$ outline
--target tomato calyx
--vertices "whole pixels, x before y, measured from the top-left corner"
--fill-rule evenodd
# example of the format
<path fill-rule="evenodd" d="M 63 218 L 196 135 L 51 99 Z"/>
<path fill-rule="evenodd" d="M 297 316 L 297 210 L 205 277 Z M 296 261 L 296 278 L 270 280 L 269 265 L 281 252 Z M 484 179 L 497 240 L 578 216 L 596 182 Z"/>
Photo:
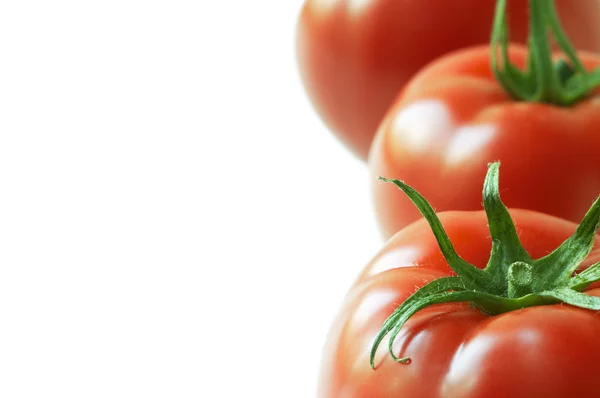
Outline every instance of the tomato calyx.
<path fill-rule="evenodd" d="M 396 356 L 393 351 L 393 344 L 403 325 L 417 312 L 432 305 L 445 303 L 468 302 L 488 315 L 495 315 L 528 307 L 562 303 L 590 310 L 600 310 L 600 297 L 594 297 L 580 292 L 592 283 L 600 280 L 600 262 L 577 274 L 577 269 L 592 249 L 596 232 L 600 226 L 600 197 L 595 201 L 574 233 L 555 250 L 543 258 L 533 260 L 521 244 L 516 228 L 508 210 L 500 199 L 499 188 L 499 161 L 489 165 L 483 188 L 483 202 L 492 241 L 491 253 L 486 268 L 480 269 L 467 262 L 458 255 L 434 210 L 424 197 L 402 181 L 379 177 L 380 180 L 394 184 L 407 195 L 419 210 L 428 223 L 449 266 L 456 275 L 435 280 L 420 288 L 403 302 L 385 321 L 373 344 L 370 355 L 371 368 L 375 368 L 374 359 L 378 348 L 385 337 L 389 334 L 388 351 L 395 362 L 408 363 L 410 358 Z"/>
<path fill-rule="evenodd" d="M 495 77 L 509 95 L 515 99 L 530 102 L 539 102 L 552 104 L 560 106 L 569 106 L 589 95 L 600 83 L 600 68 L 589 73 L 583 65 L 561 26 L 554 4 L 554 0 L 529 0 L 530 17 L 528 65 L 525 71 L 519 69 L 510 62 L 508 54 L 509 40 L 508 26 L 506 18 L 506 0 L 497 0 L 496 12 L 493 25 L 491 43 L 491 64 Z M 552 48 L 548 33 L 551 32 L 555 42 L 569 60 L 560 60 L 555 63 L 552 58 Z M 498 54 L 501 60 L 500 66 L 498 60 Z"/>

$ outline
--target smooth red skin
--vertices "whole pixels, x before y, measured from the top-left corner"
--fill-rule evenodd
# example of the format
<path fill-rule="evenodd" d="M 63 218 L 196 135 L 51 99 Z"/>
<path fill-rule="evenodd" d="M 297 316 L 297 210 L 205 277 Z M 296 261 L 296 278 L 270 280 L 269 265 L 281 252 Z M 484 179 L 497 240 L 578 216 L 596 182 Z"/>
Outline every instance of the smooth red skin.
<path fill-rule="evenodd" d="M 489 49 L 484 46 L 459 51 L 439 60 L 418 74 L 406 87 L 384 119 L 374 141 L 369 160 L 375 214 L 384 238 L 388 238 L 405 226 L 421 217 L 420 213 L 405 195 L 391 184 L 377 181 L 377 176 L 404 180 L 424 195 L 438 212 L 454 210 L 477 210 L 481 208 L 481 187 L 489 162 L 501 160 L 502 197 L 507 206 L 538 211 L 579 222 L 600 191 L 600 98 L 597 94 L 570 107 L 561 107 L 536 103 L 516 102 L 508 97 L 493 77 L 489 64 Z M 453 141 L 460 131 L 475 130 L 474 136 L 483 137 L 488 129 L 493 135 L 487 142 L 459 160 L 449 161 Z M 511 55 L 516 64 L 523 65 L 527 53 L 523 47 L 514 47 Z M 414 119 L 414 123 L 397 123 L 424 103 L 427 110 Z M 587 68 L 600 66 L 600 57 L 581 53 L 581 57 Z M 418 148 L 410 142 L 416 139 L 424 139 L 425 144 Z M 423 138 L 427 125 L 431 140 Z M 442 109 L 452 121 L 443 121 Z M 462 143 L 454 148 L 466 149 L 466 144 Z"/>
<path fill-rule="evenodd" d="M 410 365 L 395 364 L 387 350 L 387 338 L 381 345 L 376 357 L 376 371 L 369 367 L 370 348 L 382 324 L 395 308 L 419 287 L 434 279 L 452 274 L 440 251 L 429 227 L 423 219 L 400 231 L 391 239 L 357 279 L 332 327 L 324 350 L 318 398 L 389 398 L 408 397 L 431 398 L 552 398 L 600 396 L 600 384 L 597 378 L 600 371 L 600 318 L 597 313 L 565 305 L 532 307 L 495 316 L 488 316 L 464 304 L 437 305 L 419 312 L 404 326 L 395 343 L 395 354 L 412 358 Z M 489 258 L 491 243 L 484 211 L 472 212 L 448 212 L 438 215 L 460 256 L 482 269 Z M 524 246 L 533 258 L 543 257 L 557 247 L 577 228 L 574 223 L 543 214 L 525 210 L 510 210 Z M 600 260 L 600 250 L 594 250 L 581 268 Z M 587 294 L 600 295 L 600 289 L 592 289 Z M 596 237 L 595 247 L 600 247 L 600 237 Z"/>
<path fill-rule="evenodd" d="M 382 118 L 400 90 L 417 71 L 436 58 L 457 49 L 489 42 L 495 4 L 495 0 L 307 0 L 298 19 L 296 52 L 299 68 L 305 88 L 317 112 L 338 138 L 360 158 L 366 159 L 373 137 Z M 563 24 L 573 43 L 580 49 L 600 51 L 600 3 L 592 0 L 555 0 Z M 509 0 L 508 6 L 512 40 L 524 43 L 527 35 L 527 0 Z M 351 4 L 367 4 L 357 12 Z"/>

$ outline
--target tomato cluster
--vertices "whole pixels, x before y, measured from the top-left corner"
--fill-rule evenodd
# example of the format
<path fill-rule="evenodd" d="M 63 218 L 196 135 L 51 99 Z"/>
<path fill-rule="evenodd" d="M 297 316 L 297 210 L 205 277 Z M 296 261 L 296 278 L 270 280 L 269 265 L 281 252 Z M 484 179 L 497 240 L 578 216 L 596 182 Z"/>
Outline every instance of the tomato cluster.
<path fill-rule="evenodd" d="M 594 379 L 600 368 L 600 316 L 600 238 L 597 234 L 600 222 L 600 2 L 591 0 L 306 0 L 298 21 L 297 58 L 306 91 L 319 115 L 343 143 L 368 164 L 376 217 L 386 244 L 354 283 L 331 330 L 324 353 L 318 395 L 323 398 L 398 397 L 467 398 L 600 396 L 600 386 Z M 502 185 L 499 189 L 500 163 L 502 167 Z"/>

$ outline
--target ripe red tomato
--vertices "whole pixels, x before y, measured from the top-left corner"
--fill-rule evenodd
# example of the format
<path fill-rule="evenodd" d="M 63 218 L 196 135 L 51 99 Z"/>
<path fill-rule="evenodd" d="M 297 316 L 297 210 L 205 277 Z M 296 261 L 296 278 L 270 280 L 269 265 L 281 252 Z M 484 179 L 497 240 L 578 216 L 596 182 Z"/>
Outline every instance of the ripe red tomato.
<path fill-rule="evenodd" d="M 421 219 L 402 230 L 391 239 L 358 278 L 346 297 L 345 302 L 330 332 L 324 352 L 319 388 L 319 398 L 387 398 L 408 397 L 431 398 L 506 398 L 600 396 L 597 376 L 600 371 L 600 318 L 596 312 L 562 304 L 534 306 L 491 316 L 465 303 L 438 304 L 419 311 L 403 325 L 393 344 L 394 352 L 411 357 L 408 364 L 397 364 L 386 350 L 387 342 L 375 353 L 373 370 L 369 365 L 371 347 L 387 317 L 416 290 L 431 281 L 455 274 L 442 254 L 427 222 Z M 486 267 L 492 244 L 485 212 L 446 212 L 438 215 L 456 251 L 462 258 L 480 269 Z M 568 221 L 528 210 L 513 210 L 509 213 L 517 226 L 513 231 L 533 259 L 547 256 L 575 231 L 576 225 Z M 600 260 L 600 250 L 593 250 L 580 266 L 581 270 Z M 590 229 L 588 251 L 591 246 L 600 247 L 600 238 Z M 587 286 L 586 295 L 600 296 L 598 284 Z M 594 219 L 590 225 L 598 222 L 598 209 Z"/>
<path fill-rule="evenodd" d="M 389 184 L 383 184 L 375 180 L 379 175 L 413 182 L 413 186 L 429 200 L 437 211 L 460 210 L 478 210 L 481 204 L 480 191 L 476 183 L 484 178 L 486 163 L 500 159 L 503 165 L 503 198 L 508 207 L 536 210 L 573 221 L 579 221 L 600 190 L 600 97 L 594 96 L 567 108 L 538 103 L 517 102 L 508 97 L 490 70 L 489 47 L 483 46 L 457 52 L 440 59 L 423 70 L 410 82 L 386 115 L 375 138 L 369 160 L 376 217 L 384 237 L 389 237 L 421 215 L 402 193 Z M 526 49 L 514 46 L 510 58 L 521 68 L 525 63 Z M 584 65 L 590 69 L 600 66 L 600 57 L 580 53 Z"/>
<path fill-rule="evenodd" d="M 307 0 L 301 13 L 297 29 L 297 58 L 302 79 L 309 97 L 320 116 L 341 141 L 362 159 L 366 159 L 375 132 L 386 111 L 407 81 L 426 64 L 444 54 L 457 49 L 489 42 L 495 0 Z M 600 2 L 593 0 L 555 0 L 563 25 L 577 48 L 600 51 Z M 527 35 L 527 0 L 510 0 L 508 5 L 512 39 L 523 43 Z"/>

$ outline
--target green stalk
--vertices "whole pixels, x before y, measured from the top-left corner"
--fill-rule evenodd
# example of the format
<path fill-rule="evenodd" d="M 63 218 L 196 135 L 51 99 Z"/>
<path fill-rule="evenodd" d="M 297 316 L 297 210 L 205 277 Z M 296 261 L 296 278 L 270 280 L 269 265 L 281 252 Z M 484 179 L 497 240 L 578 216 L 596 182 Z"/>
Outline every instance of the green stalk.
<path fill-rule="evenodd" d="M 545 103 L 560 106 L 569 106 L 589 96 L 600 84 L 600 69 L 589 72 L 585 69 L 574 48 L 570 42 L 561 25 L 554 4 L 554 0 L 529 0 L 530 22 L 527 69 L 521 70 L 511 63 L 508 53 L 509 43 L 509 30 L 506 18 L 506 0 L 497 0 L 496 10 L 491 37 L 491 68 L 497 80 L 508 94 L 515 100 L 521 101 Z M 552 53 L 551 36 L 567 59 L 562 59 L 555 62 L 552 58 Z"/>

